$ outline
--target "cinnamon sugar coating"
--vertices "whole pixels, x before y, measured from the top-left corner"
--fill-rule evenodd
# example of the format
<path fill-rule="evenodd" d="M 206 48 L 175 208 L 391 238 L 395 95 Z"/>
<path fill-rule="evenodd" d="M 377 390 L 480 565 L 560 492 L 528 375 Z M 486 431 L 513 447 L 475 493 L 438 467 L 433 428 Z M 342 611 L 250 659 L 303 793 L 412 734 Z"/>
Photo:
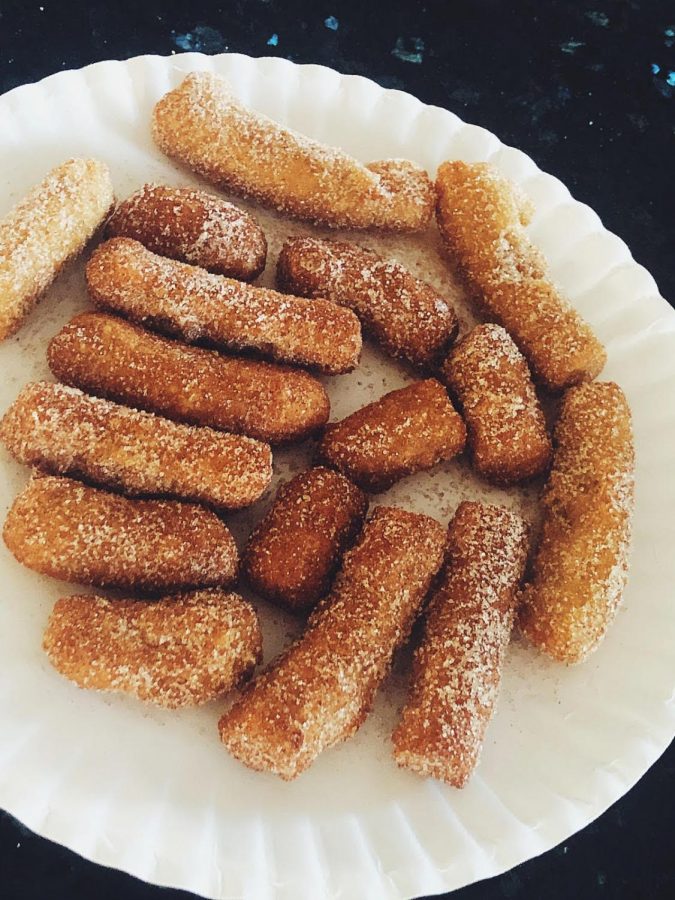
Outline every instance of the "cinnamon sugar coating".
<path fill-rule="evenodd" d="M 534 645 L 554 659 L 567 663 L 581 662 L 599 645 L 614 617 L 626 582 L 634 496 L 634 453 L 630 409 L 621 388 L 613 382 L 596 382 L 572 388 L 565 394 L 555 431 L 553 466 L 542 497 L 544 516 L 542 533 L 532 566 L 532 578 L 524 588 L 520 619 L 521 630 Z"/>
<path fill-rule="evenodd" d="M 545 471 L 550 461 L 551 445 L 543 412 L 534 387 L 526 361 L 505 329 L 495 324 L 483 324 L 476 327 L 462 339 L 448 356 L 442 367 L 443 378 L 458 403 L 467 426 L 468 440 L 473 466 L 477 473 L 491 482 L 508 485 L 520 482 Z"/>
<path fill-rule="evenodd" d="M 398 231 L 420 231 L 426 227 L 433 213 L 434 189 L 426 172 L 411 162 L 404 160 L 378 161 L 365 166 L 342 151 L 319 143 L 284 127 L 236 102 L 225 79 L 211 73 L 194 72 L 158 102 L 153 113 L 153 137 L 162 151 L 220 187 L 255 200 L 288 215 L 333 227 Z"/>
<path fill-rule="evenodd" d="M 76 316 L 50 342 L 47 353 L 50 368 L 58 379 L 87 392 L 179 421 L 242 434 L 271 443 L 300 441 L 322 427 L 329 418 L 330 404 L 325 388 L 310 373 L 277 364 L 222 355 L 215 351 L 189 346 L 154 334 L 114 316 L 90 311 Z"/>
<path fill-rule="evenodd" d="M 237 548 L 228 529 L 213 512 L 194 504 L 159 500 L 135 500 L 88 486 L 64 477 L 41 476 L 33 478 L 14 501 L 4 524 L 3 537 L 8 548 L 20 563 L 42 574 L 66 581 L 150 592 L 228 585 L 236 578 L 238 562 Z"/>
<path fill-rule="evenodd" d="M 384 260 L 377 254 L 352 243 L 301 237 L 285 242 L 278 260 L 277 280 L 282 289 L 304 297 L 323 297 L 352 309 L 358 316 L 365 332 L 370 335 L 393 357 L 405 359 L 418 368 L 429 370 L 437 364 L 454 340 L 458 329 L 457 317 L 449 302 L 427 283 L 415 277 L 394 260 Z"/>
<path fill-rule="evenodd" d="M 0 222 L 0 341 L 13 334 L 68 261 L 79 254 L 109 212 L 114 202 L 113 189 L 108 166 L 97 160 L 71 159 L 51 170 Z"/>
<path fill-rule="evenodd" d="M 127 237 L 137 240 L 154 253 L 198 266 L 214 273 L 245 281 L 253 280 L 265 269 L 267 245 L 264 233 L 253 217 L 233 204 L 206 192 L 189 188 L 179 188 L 156 184 L 146 184 L 118 205 L 106 227 L 106 235 Z"/>
<path fill-rule="evenodd" d="M 170 709 L 203 704 L 225 693 L 250 675 L 261 656 L 262 638 L 255 610 L 236 594 L 212 589 L 166 596 L 156 600 L 110 599 L 100 596 L 76 595 L 57 599 L 45 630 L 43 646 L 52 665 L 64 676 L 82 688 L 131 694 L 142 700 Z"/>
<path fill-rule="evenodd" d="M 443 386 L 435 379 L 426 379 L 388 393 L 376 401 L 358 410 L 341 421 L 327 425 L 317 452 L 317 460 L 336 468 L 365 490 L 375 492 L 384 490 L 403 477 L 431 467 L 460 453 L 465 445 L 466 431 L 463 421 L 452 405 Z"/>
<path fill-rule="evenodd" d="M 425 777 L 438 778 L 455 787 L 464 786 L 478 762 L 486 730 L 492 716 L 500 685 L 502 668 L 513 625 L 517 588 L 525 568 L 528 542 L 528 527 L 520 517 L 503 508 L 474 502 L 462 502 L 449 526 L 446 568 L 428 607 L 423 635 L 414 656 L 410 694 L 393 735 L 394 755 L 398 764 Z"/>
<path fill-rule="evenodd" d="M 270 446 L 246 437 L 219 432 L 206 428 L 178 424 L 163 418 L 85 394 L 75 388 L 46 382 L 26 385 L 0 422 L 0 439 L 19 461 L 52 474 L 66 474 L 131 495 L 167 496 L 204 502 L 220 508 L 241 508 L 254 503 L 268 486 L 272 475 L 272 456 Z"/>
<path fill-rule="evenodd" d="M 122 315 L 137 323 L 192 343 L 204 340 L 220 349 L 254 351 L 278 361 L 309 366 L 329 375 L 351 371 L 358 363 L 361 347 L 360 323 L 351 311 L 329 301 L 301 299 L 206 272 L 202 269 L 154 254 L 138 242 L 128 238 L 112 238 L 97 248 L 87 264 L 86 275 L 89 294 L 96 307 Z"/>
<path fill-rule="evenodd" d="M 531 206 L 518 189 L 489 164 L 454 161 L 441 164 L 437 177 L 437 222 L 451 259 L 465 279 L 478 306 L 486 318 L 495 321 L 507 330 L 529 363 L 535 380 L 554 392 L 559 392 L 573 385 L 593 379 L 603 368 L 606 358 L 605 350 L 590 328 L 548 277 L 544 257 L 530 241 L 524 229 L 530 218 Z"/>
<path fill-rule="evenodd" d="M 320 467 L 301 473 L 280 488 L 272 506 L 250 537 L 243 559 L 243 569 L 256 592 L 267 599 L 297 611 L 308 610 L 326 593 L 344 550 L 360 531 L 367 508 L 366 496 L 341 473 Z"/>
<path fill-rule="evenodd" d="M 219 720 L 220 735 L 229 752 L 250 768 L 272 772 L 287 780 L 295 778 L 313 762 L 321 752 L 353 735 L 368 715 L 376 692 L 389 670 L 394 651 L 406 639 L 433 578 L 443 562 L 447 531 L 435 519 L 396 508 L 378 507 L 367 522 L 355 547 L 346 554 L 330 595 L 315 610 L 303 635 L 247 687 L 238 702 Z"/>

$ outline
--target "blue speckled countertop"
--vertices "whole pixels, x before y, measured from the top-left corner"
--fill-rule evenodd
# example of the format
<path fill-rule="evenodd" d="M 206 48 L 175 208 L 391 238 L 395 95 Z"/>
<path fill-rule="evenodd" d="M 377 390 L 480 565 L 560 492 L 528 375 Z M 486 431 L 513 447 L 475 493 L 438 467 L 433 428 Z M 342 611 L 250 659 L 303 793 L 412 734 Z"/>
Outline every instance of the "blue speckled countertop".
<path fill-rule="evenodd" d="M 425 102 L 449 108 L 531 155 L 542 168 L 560 177 L 576 197 L 594 207 L 607 227 L 626 240 L 637 260 L 651 270 L 665 297 L 675 301 L 675 3 L 667 0 L 601 0 L 510 4 L 496 0 L 469 0 L 430 2 L 308 2 L 304 0 L 232 0 L 228 2 L 72 2 L 0 0 L 0 93 L 57 71 L 104 59 L 195 50 L 210 53 L 231 51 L 325 64 L 343 72 L 363 74 L 384 85 L 409 91 Z M 670 749 L 630 793 L 587 829 L 547 854 L 504 875 L 452 894 L 456 900 L 642 900 L 675 899 L 675 746 Z M 70 852 L 35 836 L 0 812 L 0 896 L 1 900 L 108 898 L 131 900 L 178 900 L 191 895 L 151 887 L 122 874 L 85 862 Z"/>

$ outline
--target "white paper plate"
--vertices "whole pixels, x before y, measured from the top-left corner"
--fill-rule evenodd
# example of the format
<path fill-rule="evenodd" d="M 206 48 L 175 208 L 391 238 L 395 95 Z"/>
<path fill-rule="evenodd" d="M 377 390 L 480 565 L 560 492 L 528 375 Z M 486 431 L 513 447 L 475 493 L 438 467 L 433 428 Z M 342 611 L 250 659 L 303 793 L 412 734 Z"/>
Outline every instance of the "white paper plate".
<path fill-rule="evenodd" d="M 91 859 L 161 884 L 177 886 L 213 897 L 280 898 L 399 898 L 441 892 L 493 875 L 547 850 L 594 819 L 628 790 L 664 750 L 675 732 L 675 605 L 672 601 L 675 489 L 675 317 L 646 271 L 635 263 L 623 242 L 604 230 L 597 215 L 520 152 L 504 146 L 492 134 L 397 91 L 385 90 L 365 79 L 275 59 L 190 55 L 101 63 L 16 89 L 0 99 L 0 215 L 52 166 L 71 156 L 94 155 L 110 163 L 119 197 L 148 179 L 194 183 L 153 148 L 148 126 L 153 103 L 192 69 L 211 69 L 228 76 L 241 100 L 320 140 L 340 145 L 359 158 L 410 157 L 433 172 L 445 158 L 490 159 L 525 188 L 538 206 L 530 233 L 549 258 L 553 274 L 608 347 L 609 360 L 603 376 L 621 382 L 633 407 L 637 449 L 637 503 L 631 576 L 622 611 L 602 648 L 585 665 L 569 670 L 545 661 L 516 640 L 509 657 L 502 696 L 477 775 L 462 793 L 395 769 L 388 743 L 405 674 L 401 665 L 378 698 L 375 711 L 356 738 L 324 756 L 292 785 L 247 770 L 229 757 L 217 740 L 216 723 L 222 703 L 174 714 L 148 709 L 130 699 L 83 693 L 53 672 L 40 650 L 41 633 L 54 598 L 73 589 L 26 571 L 0 548 L 0 803 L 34 830 Z M 4 410 L 27 380 L 47 376 L 44 351 L 48 338 L 86 301 L 81 262 L 64 274 L 18 336 L 0 346 L 0 410 Z M 508 497 L 476 483 L 461 462 L 407 480 L 379 499 L 431 512 L 447 522 L 461 496 Z M 407 376 L 369 348 L 360 371 L 329 382 L 336 418 L 403 382 Z M 362 239 L 413 266 L 454 298 L 458 297 L 431 233 L 423 238 Z M 294 629 L 283 614 L 261 604 L 268 658 Z M 269 283 L 281 238 L 306 229 L 262 212 L 258 215 L 271 240 Z M 27 474 L 3 453 L 0 504 L 3 515 Z M 307 462 L 307 451 L 285 451 L 276 456 L 277 472 L 295 471 Z M 240 539 L 266 504 L 231 519 Z M 530 515 L 534 509 L 531 492 L 518 492 L 510 501 Z"/>

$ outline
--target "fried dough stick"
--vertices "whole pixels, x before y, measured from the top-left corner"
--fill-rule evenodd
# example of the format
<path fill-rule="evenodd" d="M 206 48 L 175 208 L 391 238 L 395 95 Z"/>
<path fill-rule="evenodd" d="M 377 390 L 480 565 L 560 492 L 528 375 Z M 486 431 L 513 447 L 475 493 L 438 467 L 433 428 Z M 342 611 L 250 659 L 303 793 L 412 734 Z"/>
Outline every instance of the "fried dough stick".
<path fill-rule="evenodd" d="M 272 506 L 250 537 L 243 559 L 243 568 L 254 590 L 267 599 L 297 611 L 308 610 L 328 591 L 332 577 L 345 548 L 350 545 L 360 530 L 367 510 L 367 500 L 363 493 L 343 475 L 329 469 L 318 467 L 298 475 L 280 488 Z"/>
<path fill-rule="evenodd" d="M 52 665 L 64 676 L 82 688 L 131 694 L 142 700 L 169 709 L 203 704 L 223 694 L 250 676 L 261 655 L 262 641 L 259 623 L 254 609 L 237 594 L 211 589 L 166 596 L 156 600 L 110 599 L 99 596 L 77 595 L 58 599 L 52 611 L 43 637 L 43 646 Z"/>
<path fill-rule="evenodd" d="M 72 582 L 151 592 L 227 585 L 236 578 L 238 559 L 236 546 L 230 532 L 214 513 L 200 506 L 173 501 L 135 500 L 90 487 L 64 477 L 42 476 L 33 478 L 15 500 L 6 518 L 3 535 L 6 545 L 20 563 L 42 574 Z"/>
<path fill-rule="evenodd" d="M 358 315 L 364 329 L 392 356 L 404 359 L 420 369 L 429 370 L 437 365 L 455 339 L 458 329 L 457 316 L 448 301 L 427 283 L 417 278 L 394 260 L 384 260 L 375 253 L 352 243 L 302 237 L 286 241 L 278 260 L 277 279 L 282 289 L 303 297 L 323 297 L 348 307 Z"/>
<path fill-rule="evenodd" d="M 606 358 L 605 350 L 590 328 L 547 276 L 545 259 L 529 240 L 524 229 L 529 220 L 531 210 L 528 200 L 490 164 L 453 161 L 442 164 L 437 175 L 437 223 L 450 256 L 465 279 L 479 308 L 486 318 L 495 321 L 507 330 L 527 360 L 537 382 L 554 392 L 560 392 L 573 385 L 593 379 L 603 368 Z"/>
<path fill-rule="evenodd" d="M 502 668 L 513 624 L 517 590 L 526 563 L 529 528 L 522 519 L 504 508 L 473 502 L 462 502 L 449 527 L 448 553 L 443 577 L 429 604 L 421 643 L 415 651 L 410 694 L 393 735 L 394 756 L 399 765 L 426 777 L 438 778 L 455 787 L 464 786 L 478 762 L 486 729 L 492 716 L 500 685 Z"/>
<path fill-rule="evenodd" d="M 473 466 L 478 474 L 494 483 L 508 485 L 520 482 L 543 472 L 550 462 L 551 444 L 543 412 L 534 387 L 526 361 L 505 329 L 495 324 L 483 324 L 476 327 L 460 341 L 448 356 L 442 367 L 443 377 L 452 394 L 457 400 L 467 426 L 468 440 Z"/>
<path fill-rule="evenodd" d="M 67 262 L 80 253 L 110 210 L 115 200 L 108 166 L 97 160 L 72 159 L 51 170 L 41 182 L 0 221 L 0 341 L 17 331 L 30 311 Z"/>
<path fill-rule="evenodd" d="M 327 426 L 317 452 L 317 460 L 341 471 L 365 490 L 375 492 L 384 490 L 403 477 L 428 468 L 461 452 L 465 444 L 466 430 L 462 419 L 454 409 L 443 386 L 435 379 L 427 379 L 391 392 L 340 421 Z"/>
<path fill-rule="evenodd" d="M 220 349 L 254 351 L 278 361 L 308 366 L 328 374 L 348 372 L 357 365 L 361 348 L 360 322 L 351 311 L 329 301 L 301 299 L 209 273 L 203 269 L 153 254 L 138 242 L 128 238 L 112 238 L 96 249 L 87 265 L 86 276 L 90 297 L 96 306 L 122 315 L 137 323 L 190 342 L 207 341 Z"/>
<path fill-rule="evenodd" d="M 321 383 L 307 372 L 271 363 L 224 356 L 214 351 L 193 347 L 155 335 L 114 316 L 93 312 L 79 314 L 53 338 L 48 347 L 48 365 L 59 380 L 93 394 L 179 421 L 247 435 L 256 439 L 276 444 L 303 440 L 326 423 L 330 410 L 329 399 Z"/>
<path fill-rule="evenodd" d="M 106 227 L 107 236 L 121 236 L 137 240 L 152 252 L 201 267 L 211 272 L 245 281 L 255 279 L 265 268 L 267 245 L 264 233 L 252 216 L 230 203 L 205 191 L 154 184 L 147 184 L 119 204 Z"/>
<path fill-rule="evenodd" d="M 289 781 L 313 763 L 321 752 L 353 735 L 367 716 L 377 690 L 389 670 L 394 650 L 407 638 L 414 619 L 435 574 L 442 564 L 446 541 L 446 530 L 432 518 L 395 508 L 379 507 L 368 521 L 356 546 L 346 554 L 330 596 L 313 612 L 307 629 L 300 639 L 253 682 L 220 721 L 220 735 L 231 754 L 253 769 L 269 771 Z"/>
<path fill-rule="evenodd" d="M 403 232 L 424 230 L 431 218 L 434 201 L 433 186 L 424 170 L 405 160 L 378 161 L 365 166 L 338 149 L 329 147 L 282 127 L 265 116 L 249 110 L 234 99 L 225 80 L 211 72 L 190 73 L 179 86 L 164 96 L 156 105 L 153 115 L 153 136 L 161 150 L 218 186 L 255 200 L 288 215 L 333 227 L 365 229 L 372 228 Z"/>
<path fill-rule="evenodd" d="M 47 382 L 27 384 L 0 422 L 0 438 L 11 453 L 22 463 L 35 466 L 48 473 L 71 475 L 92 483 L 132 495 L 159 495 L 204 502 L 220 508 L 240 508 L 254 503 L 268 486 L 272 475 L 272 456 L 270 446 L 246 437 L 218 432 L 211 429 L 185 425 L 85 394 L 75 388 Z"/>
<path fill-rule="evenodd" d="M 621 388 L 612 382 L 597 382 L 573 388 L 565 394 L 554 434 L 554 456 L 552 469 L 542 497 L 544 512 L 543 530 L 532 566 L 532 579 L 524 588 L 520 619 L 521 630 L 534 645 L 554 659 L 566 663 L 581 662 L 599 645 L 616 613 L 627 577 L 627 560 L 630 540 L 634 483 L 634 454 L 630 410 Z"/>

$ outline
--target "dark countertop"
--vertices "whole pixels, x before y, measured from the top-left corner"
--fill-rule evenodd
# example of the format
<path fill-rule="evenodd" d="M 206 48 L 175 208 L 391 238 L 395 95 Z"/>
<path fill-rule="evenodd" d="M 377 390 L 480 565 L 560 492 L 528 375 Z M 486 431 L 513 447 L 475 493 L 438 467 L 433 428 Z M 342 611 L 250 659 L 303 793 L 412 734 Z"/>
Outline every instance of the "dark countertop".
<path fill-rule="evenodd" d="M 194 2 L 73 2 L 2 0 L 0 7 L 0 93 L 58 71 L 105 59 L 186 50 L 282 56 L 297 62 L 312 62 L 367 76 L 384 85 L 409 91 L 425 102 L 446 107 L 529 154 L 544 169 L 563 179 L 576 198 L 594 207 L 607 227 L 627 242 L 637 260 L 651 271 L 665 297 L 675 299 L 675 218 L 673 214 L 675 142 L 675 6 L 665 1 L 600 0 L 505 3 L 498 0 L 467 0 L 418 3 L 281 0 L 234 0 L 220 3 Z M 574 896 L 579 900 L 671 900 L 675 895 L 675 804 L 673 800 L 675 744 L 629 794 L 585 830 L 548 853 L 504 875 L 452 894 L 458 900 L 562 900 Z M 85 862 L 69 851 L 34 836 L 8 815 L 0 813 L 0 896 L 4 900 L 108 898 L 131 900 L 176 900 L 192 895 L 150 887 L 123 874 Z"/>

